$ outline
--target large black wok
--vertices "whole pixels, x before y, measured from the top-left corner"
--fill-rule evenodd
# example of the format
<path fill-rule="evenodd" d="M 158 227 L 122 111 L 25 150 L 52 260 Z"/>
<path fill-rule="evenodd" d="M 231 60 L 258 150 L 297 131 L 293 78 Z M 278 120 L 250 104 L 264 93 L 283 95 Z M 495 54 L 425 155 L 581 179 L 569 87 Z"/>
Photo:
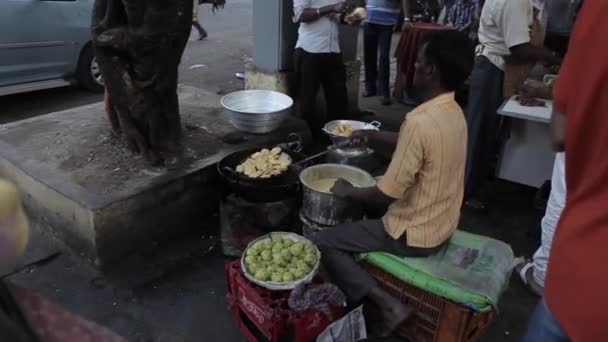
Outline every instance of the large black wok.
<path fill-rule="evenodd" d="M 246 176 L 235 171 L 237 166 L 250 157 L 253 153 L 258 152 L 261 148 L 256 148 L 233 153 L 225 157 L 217 164 L 218 172 L 230 191 L 243 198 L 249 201 L 256 202 L 276 202 L 293 196 L 297 196 L 299 192 L 299 168 L 290 166 L 287 171 L 279 175 L 265 179 L 254 179 Z M 283 152 L 288 154 L 291 158 L 293 164 L 306 158 L 304 154 L 284 149 Z"/>

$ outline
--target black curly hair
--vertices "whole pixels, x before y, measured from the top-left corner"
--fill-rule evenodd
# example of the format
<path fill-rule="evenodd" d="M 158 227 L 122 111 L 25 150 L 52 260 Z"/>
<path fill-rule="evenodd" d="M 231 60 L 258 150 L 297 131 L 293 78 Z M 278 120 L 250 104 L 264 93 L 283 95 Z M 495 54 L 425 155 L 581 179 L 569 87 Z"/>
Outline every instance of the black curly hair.
<path fill-rule="evenodd" d="M 451 91 L 457 89 L 466 81 L 472 70 L 474 62 L 474 49 L 473 44 L 466 35 L 456 30 L 440 30 L 428 34 L 424 42 L 425 49 L 424 53 L 428 63 L 435 65 L 439 70 L 441 82 L 443 87 Z"/>

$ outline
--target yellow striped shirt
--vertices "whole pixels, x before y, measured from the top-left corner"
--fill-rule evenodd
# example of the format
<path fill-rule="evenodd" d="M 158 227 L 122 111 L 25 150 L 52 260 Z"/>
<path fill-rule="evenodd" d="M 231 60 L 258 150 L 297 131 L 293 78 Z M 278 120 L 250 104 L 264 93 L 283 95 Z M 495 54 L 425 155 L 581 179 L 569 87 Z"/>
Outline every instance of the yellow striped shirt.
<path fill-rule="evenodd" d="M 408 246 L 429 248 L 437 246 L 447 240 L 456 229 L 459 220 L 464 188 L 464 171 L 466 160 L 467 130 L 464 113 L 454 99 L 454 92 L 443 94 L 424 103 L 409 113 L 401 127 L 397 146 L 387 172 L 378 183 L 379 189 L 387 195 L 397 200 L 392 203 L 383 219 L 387 233 L 395 239 L 403 239 Z"/>

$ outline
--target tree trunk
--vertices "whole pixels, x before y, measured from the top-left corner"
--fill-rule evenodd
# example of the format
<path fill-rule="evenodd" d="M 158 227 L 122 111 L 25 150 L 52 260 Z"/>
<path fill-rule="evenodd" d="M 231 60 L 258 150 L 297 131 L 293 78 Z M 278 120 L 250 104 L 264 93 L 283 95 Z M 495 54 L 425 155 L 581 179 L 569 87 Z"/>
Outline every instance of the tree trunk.
<path fill-rule="evenodd" d="M 114 131 L 123 135 L 130 149 L 145 156 L 154 165 L 175 163 L 180 154 L 181 125 L 177 93 L 178 67 L 190 34 L 193 10 L 193 0 L 95 0 L 92 23 L 93 43 L 97 59 L 111 103 L 108 114 Z"/>

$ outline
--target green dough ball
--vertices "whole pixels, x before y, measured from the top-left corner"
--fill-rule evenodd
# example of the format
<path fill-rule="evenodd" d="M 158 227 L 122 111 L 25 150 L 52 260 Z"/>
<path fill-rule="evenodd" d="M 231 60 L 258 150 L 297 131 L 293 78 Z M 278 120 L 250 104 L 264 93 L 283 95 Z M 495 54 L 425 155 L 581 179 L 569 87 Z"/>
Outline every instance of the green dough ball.
<path fill-rule="evenodd" d="M 258 249 L 253 247 L 247 250 L 246 254 L 248 257 L 251 256 L 257 256 L 259 253 Z"/>
<path fill-rule="evenodd" d="M 245 263 L 248 265 L 253 264 L 258 262 L 258 258 L 254 256 L 247 256 L 245 259 Z"/>
<path fill-rule="evenodd" d="M 271 281 L 274 282 L 282 282 L 283 280 L 282 274 L 277 272 L 273 273 L 272 273 L 271 277 Z"/>
<path fill-rule="evenodd" d="M 316 255 L 311 253 L 312 254 L 306 254 L 304 257 L 304 261 L 310 265 L 310 266 L 314 266 L 315 265 L 317 261 L 317 257 Z"/>
<path fill-rule="evenodd" d="M 262 281 L 267 281 L 269 278 L 269 273 L 265 270 L 259 270 L 255 272 L 254 277 L 256 279 Z"/>
<path fill-rule="evenodd" d="M 271 251 L 267 250 L 263 250 L 265 251 L 262 251 L 261 256 L 262 260 L 267 261 L 273 260 L 272 259 L 272 255 Z"/>
<path fill-rule="evenodd" d="M 295 243 L 292 240 L 288 239 L 284 239 L 283 244 L 285 247 L 289 247 L 293 245 Z"/>
<path fill-rule="evenodd" d="M 289 249 L 291 253 L 295 256 L 299 256 L 303 254 L 304 254 L 304 247 L 302 243 L 300 242 L 293 244 Z"/>
<path fill-rule="evenodd" d="M 251 274 L 255 274 L 261 268 L 259 264 L 249 264 L 251 265 L 247 265 L 247 267 L 249 271 Z"/>
<path fill-rule="evenodd" d="M 305 265 L 298 265 L 297 269 L 300 270 L 301 270 L 306 274 L 310 273 L 312 269 L 308 264 L 303 264 Z"/>
<path fill-rule="evenodd" d="M 273 255 L 273 263 L 277 265 L 281 265 L 281 266 L 285 265 L 285 261 L 281 254 L 279 253 Z"/>
<path fill-rule="evenodd" d="M 290 261 L 292 260 L 292 256 L 291 252 L 287 249 L 282 249 L 280 253 L 285 260 Z"/>
<path fill-rule="evenodd" d="M 315 248 L 312 244 L 308 243 L 306 243 L 304 247 L 304 252 L 305 250 L 306 254 L 312 253 L 316 253 L 316 249 Z"/>
<path fill-rule="evenodd" d="M 297 278 L 298 280 L 304 278 L 308 273 L 303 270 L 303 269 L 297 269 L 293 271 L 293 274 L 296 280 Z"/>
<path fill-rule="evenodd" d="M 273 253 L 275 253 L 280 252 L 283 248 L 283 244 L 280 242 L 275 242 L 272 248 Z"/>
<path fill-rule="evenodd" d="M 288 271 L 285 271 L 282 275 L 283 282 L 291 282 L 295 280 L 294 276 L 295 275 Z"/>

